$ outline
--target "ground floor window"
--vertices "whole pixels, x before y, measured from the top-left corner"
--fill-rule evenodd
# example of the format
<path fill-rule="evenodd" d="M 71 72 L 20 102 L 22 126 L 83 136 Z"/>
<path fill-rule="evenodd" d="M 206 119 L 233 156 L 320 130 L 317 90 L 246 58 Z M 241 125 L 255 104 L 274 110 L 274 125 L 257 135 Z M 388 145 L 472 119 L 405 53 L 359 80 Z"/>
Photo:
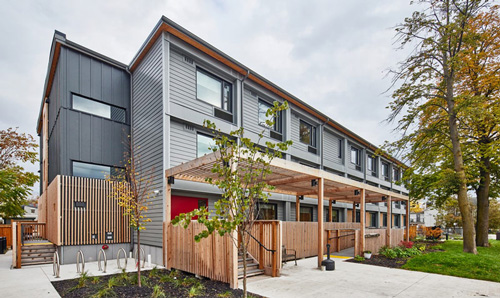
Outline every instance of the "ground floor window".
<path fill-rule="evenodd" d="M 359 224 L 360 220 L 360 211 L 358 210 L 356 210 L 356 222 L 358 222 Z"/>
<path fill-rule="evenodd" d="M 259 203 L 258 208 L 257 215 L 257 219 L 260 220 L 274 220 L 278 219 L 277 216 L 277 204 L 271 203 Z"/>
<path fill-rule="evenodd" d="M 383 215 L 383 227 L 387 227 L 387 215 L 385 212 Z"/>
<path fill-rule="evenodd" d="M 305 207 L 301 206 L 300 209 L 300 221 L 303 221 L 308 222 L 306 221 L 312 222 L 313 220 L 313 208 L 311 207 Z"/>
<path fill-rule="evenodd" d="M 377 227 L 377 213 L 375 212 L 371 212 L 370 215 L 370 227 Z"/>
<path fill-rule="evenodd" d="M 338 209 L 332 209 L 332 222 L 340 222 L 340 210 Z M 326 221 L 328 221 L 329 217 L 329 209 L 327 209 L 326 214 Z"/>
<path fill-rule="evenodd" d="M 394 221 L 393 223 L 394 227 L 399 227 L 401 226 L 400 219 L 401 219 L 400 215 L 394 215 Z"/>
<path fill-rule="evenodd" d="M 402 225 L 405 226 L 406 226 L 406 220 L 407 222 L 406 215 L 401 216 L 403 217 L 403 220 Z"/>

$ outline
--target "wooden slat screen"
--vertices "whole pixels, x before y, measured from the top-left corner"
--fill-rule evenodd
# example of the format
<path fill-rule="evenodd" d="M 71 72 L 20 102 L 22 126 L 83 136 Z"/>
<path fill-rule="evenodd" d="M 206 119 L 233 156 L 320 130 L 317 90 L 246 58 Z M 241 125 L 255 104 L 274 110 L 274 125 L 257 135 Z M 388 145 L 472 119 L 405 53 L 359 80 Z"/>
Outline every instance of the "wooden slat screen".
<path fill-rule="evenodd" d="M 252 227 L 251 234 L 268 249 L 275 250 L 275 254 L 262 248 L 256 240 L 250 238 L 249 243 L 248 251 L 252 257 L 253 257 L 258 261 L 261 268 L 266 267 L 271 268 L 271 276 L 277 276 L 278 272 L 272 272 L 273 264 L 273 258 L 275 263 L 275 270 L 279 270 L 281 262 L 282 233 L 282 221 L 261 220 L 263 221 L 256 221 Z"/>
<path fill-rule="evenodd" d="M 392 229 L 391 232 L 391 247 L 399 245 L 404 239 L 404 229 Z"/>
<path fill-rule="evenodd" d="M 47 231 L 46 235 L 48 240 L 53 243 L 57 245 L 61 245 L 61 232 L 60 209 L 60 176 L 56 176 L 56 177 L 50 184 L 44 194 L 46 203 L 45 210 L 46 208 L 46 223 Z"/>
<path fill-rule="evenodd" d="M 317 256 L 318 250 L 317 244 L 318 240 L 318 222 L 282 222 L 283 245 L 288 249 L 295 249 L 297 252 L 297 258 L 303 258 Z M 340 222 L 324 222 L 324 229 L 327 230 L 339 230 L 340 235 L 352 234 L 353 231 L 347 229 L 360 229 L 360 223 Z M 354 235 L 347 237 L 342 237 L 340 240 L 340 250 L 354 246 Z M 337 251 L 337 239 L 333 239 L 328 241 L 331 245 L 331 252 Z M 328 236 L 328 233 L 325 231 L 324 240 L 325 238 L 324 245 L 326 247 Z M 330 237 L 337 236 L 336 232 L 332 232 Z"/>
<path fill-rule="evenodd" d="M 168 257 L 169 266 L 184 271 L 231 284 L 232 274 L 231 274 L 235 264 L 232 264 L 233 255 L 233 241 L 228 234 L 222 237 L 217 234 L 210 235 L 208 238 L 204 238 L 199 242 L 195 242 L 194 236 L 207 228 L 202 224 L 192 220 L 187 230 L 180 226 L 176 226 L 170 225 L 165 229 L 169 238 Z"/>

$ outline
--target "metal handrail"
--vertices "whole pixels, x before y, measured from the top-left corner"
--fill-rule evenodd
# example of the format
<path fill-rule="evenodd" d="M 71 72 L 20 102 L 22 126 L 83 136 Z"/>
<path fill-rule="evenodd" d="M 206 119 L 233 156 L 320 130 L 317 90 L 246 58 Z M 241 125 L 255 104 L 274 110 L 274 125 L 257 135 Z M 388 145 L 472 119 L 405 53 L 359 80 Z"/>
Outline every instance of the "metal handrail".
<path fill-rule="evenodd" d="M 275 253 L 276 251 L 277 250 L 269 249 L 263 244 L 252 235 L 252 234 L 245 230 L 246 233 L 253 239 L 263 248 L 267 251 L 270 252 Z"/>
<path fill-rule="evenodd" d="M 328 238 L 328 240 L 337 239 L 342 238 L 340 237 L 345 237 L 355 235 L 355 233 L 350 233 L 352 234 L 348 234 L 337 236 L 332 237 Z"/>
<path fill-rule="evenodd" d="M 98 271 L 103 271 L 101 272 L 106 273 L 107 263 L 107 257 L 105 251 L 101 248 L 98 255 L 98 261 L 97 259 L 98 265 Z M 104 264 L 103 269 L 101 266 L 101 256 L 104 256 Z"/>
<path fill-rule="evenodd" d="M 53 261 L 53 276 L 55 276 L 57 278 L 61 277 L 60 276 L 60 264 L 59 255 L 57 251 L 54 252 Z"/>
<path fill-rule="evenodd" d="M 83 274 L 85 271 L 84 272 L 85 266 L 85 260 L 84 255 L 82 250 L 79 250 L 77 253 L 76 265 L 77 267 L 77 273 Z M 80 262 L 81 264 L 81 271 L 80 268 Z"/>
<path fill-rule="evenodd" d="M 117 256 L 117 265 L 118 269 L 126 269 L 128 261 L 126 252 L 124 248 L 120 248 L 118 251 Z M 120 261 L 120 252 L 122 252 L 123 250 L 124 259 L 125 257 L 125 262 L 124 267 L 121 266 Z"/>
<path fill-rule="evenodd" d="M 143 262 L 142 267 L 140 268 L 145 268 L 146 258 L 145 253 L 143 248 L 141 247 L 140 251 L 141 251 Z M 135 263 L 140 265 L 140 261 L 138 261 L 138 250 L 136 250 L 138 249 L 134 250 L 134 255 Z"/>

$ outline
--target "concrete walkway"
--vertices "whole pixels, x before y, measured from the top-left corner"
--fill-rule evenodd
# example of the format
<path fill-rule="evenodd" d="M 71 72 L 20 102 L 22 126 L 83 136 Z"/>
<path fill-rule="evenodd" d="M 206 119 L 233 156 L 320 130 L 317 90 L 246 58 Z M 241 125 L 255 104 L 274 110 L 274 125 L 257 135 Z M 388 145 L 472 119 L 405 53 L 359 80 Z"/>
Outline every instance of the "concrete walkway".
<path fill-rule="evenodd" d="M 500 283 L 491 282 L 418 272 L 352 263 L 336 259 L 336 271 L 321 271 L 317 269 L 317 258 L 310 258 L 298 261 L 298 267 L 289 262 L 282 271 L 281 277 L 273 278 L 262 276 L 253 277 L 248 280 L 248 291 L 271 298 L 290 297 L 401 297 L 407 298 L 414 297 L 500 297 Z"/>
<path fill-rule="evenodd" d="M 8 250 L 7 254 L 0 255 L 0 297 L 24 297 L 28 298 L 39 297 L 60 297 L 54 287 L 52 286 L 51 281 L 55 281 L 78 278 L 79 276 L 76 271 L 76 264 L 61 265 L 59 278 L 53 277 L 53 271 L 52 264 L 33 266 L 26 266 L 20 269 L 11 269 L 12 259 L 12 251 Z M 90 262 L 85 264 L 85 271 L 92 276 L 97 276 L 115 274 L 122 272 L 122 270 L 118 269 L 116 259 L 108 260 L 106 273 L 99 272 L 97 262 Z M 127 272 L 135 271 L 134 259 L 128 259 Z M 143 270 L 149 270 L 156 265 L 146 266 Z M 124 259 L 120 263 L 124 266 Z"/>

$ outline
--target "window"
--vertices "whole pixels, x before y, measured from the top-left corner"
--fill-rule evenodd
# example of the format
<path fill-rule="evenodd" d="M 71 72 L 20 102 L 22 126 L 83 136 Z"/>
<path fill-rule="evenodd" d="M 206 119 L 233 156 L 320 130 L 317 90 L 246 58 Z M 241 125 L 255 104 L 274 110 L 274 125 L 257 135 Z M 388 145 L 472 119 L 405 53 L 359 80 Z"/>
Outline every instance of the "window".
<path fill-rule="evenodd" d="M 212 105 L 232 113 L 232 84 L 227 82 L 197 68 L 197 98 Z"/>
<path fill-rule="evenodd" d="M 277 218 L 277 204 L 269 203 L 259 203 L 258 214 L 257 219 L 260 220 L 276 220 Z"/>
<path fill-rule="evenodd" d="M 389 164 L 385 162 L 382 162 L 382 175 L 385 181 L 390 181 L 389 172 Z"/>
<path fill-rule="evenodd" d="M 339 150 L 338 148 L 338 158 L 343 158 L 343 141 L 344 140 L 340 139 L 338 141 Z"/>
<path fill-rule="evenodd" d="M 300 137 L 300 141 L 310 146 L 315 148 L 316 146 L 316 127 L 315 127 L 308 123 L 301 120 L 300 123 L 300 127 L 299 131 Z"/>
<path fill-rule="evenodd" d="M 341 210 L 336 209 L 332 209 L 332 222 L 340 222 L 340 216 L 339 211 Z M 329 209 L 326 209 L 326 221 L 328 221 L 329 217 Z"/>
<path fill-rule="evenodd" d="M 313 220 L 313 208 L 311 207 L 306 207 L 300 206 L 300 221 L 308 222 L 312 222 Z"/>
<path fill-rule="evenodd" d="M 393 226 L 396 227 L 400 227 L 400 215 L 395 214 L 393 218 L 394 218 Z"/>
<path fill-rule="evenodd" d="M 123 169 L 108 166 L 93 164 L 74 161 L 73 160 L 72 165 L 73 176 L 85 177 L 87 178 L 104 179 L 110 176 L 115 177 L 119 175 L 122 170 Z"/>
<path fill-rule="evenodd" d="M 403 221 L 402 225 L 405 226 L 406 226 L 406 215 L 402 215 Z"/>
<path fill-rule="evenodd" d="M 103 103 L 74 94 L 72 94 L 72 107 L 73 109 L 91 114 L 105 118 L 125 123 L 126 117 L 125 109 L 116 107 Z"/>
<path fill-rule="evenodd" d="M 383 227 L 387 227 L 387 215 L 385 212 L 383 215 Z"/>
<path fill-rule="evenodd" d="M 198 133 L 197 136 L 197 157 L 200 157 L 213 152 L 210 148 L 215 145 L 215 143 L 212 137 L 202 134 Z"/>
<path fill-rule="evenodd" d="M 370 215 L 370 227 L 377 227 L 377 213 L 373 212 L 371 212 Z"/>
<path fill-rule="evenodd" d="M 360 220 L 360 210 L 356 210 L 356 222 L 358 222 L 359 224 Z"/>
<path fill-rule="evenodd" d="M 278 112 L 277 116 L 274 120 L 274 125 L 271 127 L 266 124 L 266 120 L 273 121 L 273 117 L 271 116 L 266 116 L 267 111 L 273 107 L 271 104 L 262 100 L 259 100 L 258 105 L 258 117 L 259 125 L 261 125 L 281 134 L 282 132 L 282 113 Z"/>
<path fill-rule="evenodd" d="M 351 146 L 351 163 L 355 165 L 357 170 L 360 170 L 361 168 L 361 162 L 360 153 L 360 149 L 359 149 L 355 147 Z"/>
<path fill-rule="evenodd" d="M 367 171 L 368 169 L 369 173 L 370 171 L 372 176 L 377 176 L 377 161 L 375 156 L 373 156 L 369 155 L 368 157 L 367 155 Z"/>
<path fill-rule="evenodd" d="M 397 182 L 398 181 L 400 180 L 400 173 L 398 168 L 397 167 L 393 167 L 393 181 Z"/>

